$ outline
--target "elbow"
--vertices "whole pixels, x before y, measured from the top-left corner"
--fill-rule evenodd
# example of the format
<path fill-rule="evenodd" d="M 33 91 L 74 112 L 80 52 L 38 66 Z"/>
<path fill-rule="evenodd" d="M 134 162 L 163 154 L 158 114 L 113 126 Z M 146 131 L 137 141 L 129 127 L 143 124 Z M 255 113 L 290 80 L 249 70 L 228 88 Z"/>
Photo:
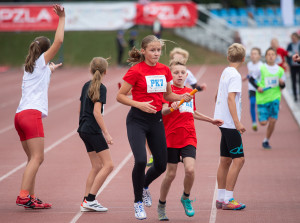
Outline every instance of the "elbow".
<path fill-rule="evenodd" d="M 116 98 L 117 102 L 121 103 L 120 94 L 117 94 Z"/>
<path fill-rule="evenodd" d="M 62 37 L 58 37 L 60 38 L 56 38 L 54 41 L 54 45 L 55 44 L 60 47 L 63 43 L 64 38 Z"/>

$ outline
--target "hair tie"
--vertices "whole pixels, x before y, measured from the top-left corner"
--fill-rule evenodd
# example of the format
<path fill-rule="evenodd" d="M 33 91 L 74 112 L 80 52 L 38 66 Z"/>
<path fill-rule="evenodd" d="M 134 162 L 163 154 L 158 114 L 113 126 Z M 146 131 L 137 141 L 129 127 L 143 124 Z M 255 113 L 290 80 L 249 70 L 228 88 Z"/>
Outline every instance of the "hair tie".
<path fill-rule="evenodd" d="M 38 44 L 39 44 L 39 41 L 34 41 Z"/>

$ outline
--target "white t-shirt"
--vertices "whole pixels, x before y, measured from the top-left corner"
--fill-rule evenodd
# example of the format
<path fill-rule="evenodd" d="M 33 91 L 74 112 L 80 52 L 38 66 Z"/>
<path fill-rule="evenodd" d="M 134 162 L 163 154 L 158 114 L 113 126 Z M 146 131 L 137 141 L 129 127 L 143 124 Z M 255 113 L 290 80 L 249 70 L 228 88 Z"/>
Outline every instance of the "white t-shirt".
<path fill-rule="evenodd" d="M 187 73 L 188 75 L 184 83 L 185 86 L 187 84 L 192 85 L 197 83 L 197 79 L 194 77 L 193 73 L 189 70 L 187 70 Z"/>
<path fill-rule="evenodd" d="M 241 117 L 241 99 L 242 87 L 241 76 L 237 70 L 235 68 L 231 67 L 226 67 L 228 68 L 225 68 L 221 76 L 218 89 L 218 93 L 216 102 L 214 115 L 214 119 L 220 119 L 224 121 L 224 124 L 220 127 L 232 129 L 236 129 L 235 125 L 230 112 L 228 105 L 228 94 L 231 92 L 235 92 L 237 93 L 235 98 L 236 108 L 239 121 Z"/>
<path fill-rule="evenodd" d="M 49 65 L 45 64 L 44 53 L 36 60 L 34 70 L 31 74 L 25 71 L 24 72 L 22 84 L 22 97 L 18 107 L 16 113 L 18 113 L 24 110 L 30 109 L 34 109 L 42 112 L 42 117 L 46 117 L 48 114 L 48 89 L 50 81 L 51 71 Z"/>
<path fill-rule="evenodd" d="M 276 74 L 278 72 L 279 68 L 280 68 L 278 64 L 275 64 L 271 66 L 265 63 L 262 64 L 265 65 L 267 69 L 270 74 Z M 255 70 L 254 70 L 252 74 L 253 78 L 257 80 L 257 82 L 260 82 L 261 76 L 261 72 L 260 68 Z M 284 75 L 280 78 L 284 81 L 286 80 L 285 74 L 282 74 Z"/>
<path fill-rule="evenodd" d="M 250 61 L 247 63 L 248 73 L 249 77 L 251 77 L 254 71 L 259 70 L 261 65 L 264 64 L 260 61 L 258 61 L 258 62 L 254 64 L 252 61 Z M 248 89 L 252 91 L 256 91 L 256 89 L 249 81 L 248 83 Z"/>

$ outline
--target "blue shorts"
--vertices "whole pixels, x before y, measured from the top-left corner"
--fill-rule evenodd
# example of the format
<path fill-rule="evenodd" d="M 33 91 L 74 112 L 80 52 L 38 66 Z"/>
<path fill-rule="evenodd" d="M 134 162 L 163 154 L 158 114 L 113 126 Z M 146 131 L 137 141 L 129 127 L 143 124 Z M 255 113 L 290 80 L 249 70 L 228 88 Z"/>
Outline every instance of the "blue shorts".
<path fill-rule="evenodd" d="M 258 104 L 257 107 L 258 114 L 258 118 L 260 122 L 266 121 L 270 118 L 278 119 L 279 107 L 280 101 L 278 100 L 274 100 L 274 101 L 266 103 L 267 104 Z"/>

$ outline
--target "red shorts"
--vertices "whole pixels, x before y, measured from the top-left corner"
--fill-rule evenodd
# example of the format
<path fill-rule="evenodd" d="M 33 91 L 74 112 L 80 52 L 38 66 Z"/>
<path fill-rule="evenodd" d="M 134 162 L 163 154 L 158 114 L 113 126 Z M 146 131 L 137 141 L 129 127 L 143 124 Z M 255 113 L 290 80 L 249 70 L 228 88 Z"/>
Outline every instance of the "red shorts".
<path fill-rule="evenodd" d="M 14 118 L 15 126 L 21 141 L 24 141 L 32 138 L 43 137 L 44 137 L 44 133 L 42 119 L 42 114 L 40 111 L 32 109 L 27 109 L 29 110 L 24 110 L 20 112 L 15 114 L 15 120 Z"/>

